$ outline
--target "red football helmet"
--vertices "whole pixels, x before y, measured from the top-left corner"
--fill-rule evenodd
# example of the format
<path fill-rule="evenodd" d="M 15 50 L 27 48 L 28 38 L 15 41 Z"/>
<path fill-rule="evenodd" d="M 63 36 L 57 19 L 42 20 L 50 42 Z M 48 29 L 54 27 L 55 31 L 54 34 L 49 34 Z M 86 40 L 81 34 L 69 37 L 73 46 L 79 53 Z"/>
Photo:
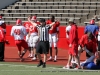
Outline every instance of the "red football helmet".
<path fill-rule="evenodd" d="M 36 21 L 37 19 L 36 15 L 35 17 L 34 15 L 31 19 L 31 20 Z"/>
<path fill-rule="evenodd" d="M 0 16 L 0 19 L 2 19 L 2 16 Z"/>
<path fill-rule="evenodd" d="M 90 24 L 95 24 L 95 22 L 96 21 L 92 20 L 91 19 Z"/>
<path fill-rule="evenodd" d="M 18 19 L 17 18 L 16 25 L 21 25 L 22 24 L 22 20 Z"/>

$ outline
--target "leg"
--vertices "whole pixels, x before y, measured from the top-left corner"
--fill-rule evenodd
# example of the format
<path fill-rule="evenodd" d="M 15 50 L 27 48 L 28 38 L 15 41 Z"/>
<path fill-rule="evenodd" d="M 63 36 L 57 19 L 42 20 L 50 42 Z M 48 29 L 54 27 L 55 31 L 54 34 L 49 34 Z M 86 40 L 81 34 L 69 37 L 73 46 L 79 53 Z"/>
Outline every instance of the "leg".
<path fill-rule="evenodd" d="M 28 45 L 26 41 L 24 40 L 22 40 L 20 45 L 24 48 L 24 49 L 21 54 L 21 58 L 20 56 L 22 62 L 23 59 L 23 55 L 24 56 L 28 49 Z"/>
<path fill-rule="evenodd" d="M 78 54 L 78 44 L 73 44 L 71 49 L 71 53 L 75 58 L 76 61 L 78 65 L 79 70 L 81 68 L 80 63 L 79 57 Z"/>
<path fill-rule="evenodd" d="M 21 58 L 23 58 L 23 57 L 27 51 L 27 49 L 24 49 L 21 54 Z"/>
<path fill-rule="evenodd" d="M 81 52 L 82 54 L 83 50 L 81 46 L 79 44 L 78 49 L 78 55 L 80 61 Z"/>
<path fill-rule="evenodd" d="M 55 53 L 54 63 L 55 61 L 56 63 L 58 53 L 57 42 L 58 41 L 57 36 L 58 35 L 54 34 L 52 36 L 53 42 Z"/>
<path fill-rule="evenodd" d="M 39 37 L 38 36 L 34 36 L 33 39 L 33 46 L 32 44 L 34 56 L 32 59 L 32 60 L 36 60 L 37 56 L 36 52 L 36 48 L 38 43 Z"/>
<path fill-rule="evenodd" d="M 81 68 L 80 63 L 80 61 L 78 55 L 75 55 L 75 59 L 78 64 L 78 68 Z"/>
<path fill-rule="evenodd" d="M 43 63 L 40 53 L 37 53 L 37 55 L 39 59 L 39 64 L 36 66 L 39 67 L 42 65 L 43 65 Z"/>
<path fill-rule="evenodd" d="M 4 46 L 5 46 L 3 42 L 0 42 L 0 61 L 4 61 Z"/>
<path fill-rule="evenodd" d="M 55 49 L 55 56 L 54 61 L 55 63 L 57 59 L 58 49 L 57 47 L 53 48 Z"/>
<path fill-rule="evenodd" d="M 43 53 L 41 51 L 42 49 L 41 44 L 42 46 L 41 42 L 39 42 L 36 48 L 36 52 L 39 60 L 39 62 L 37 66 L 37 67 L 41 67 L 39 66 L 43 65 L 43 63 L 40 53 Z"/>
<path fill-rule="evenodd" d="M 49 47 L 50 51 L 50 58 L 47 60 L 51 61 L 52 59 L 52 37 L 50 33 L 49 36 L 49 41 L 50 49 Z"/>
<path fill-rule="evenodd" d="M 46 66 L 46 63 L 47 55 L 49 52 L 49 41 L 45 42 L 44 43 L 43 41 L 44 45 L 42 45 L 44 55 L 44 59 L 43 68 L 47 67 Z"/>
<path fill-rule="evenodd" d="M 16 44 L 16 45 L 18 49 L 18 55 L 21 61 L 22 58 L 20 57 L 22 56 L 21 53 L 21 45 L 20 44 Z"/>
<path fill-rule="evenodd" d="M 71 59 L 72 61 L 72 56 L 73 55 L 69 54 L 68 63 L 67 61 L 67 66 L 65 67 L 69 68 L 70 67 Z"/>
<path fill-rule="evenodd" d="M 32 57 L 31 54 L 31 47 L 29 47 L 28 51 L 29 49 L 29 53 L 28 57 Z"/>
<path fill-rule="evenodd" d="M 70 64 L 72 59 L 72 55 L 70 53 L 69 55 L 67 65 L 62 68 L 65 68 L 70 69 Z"/>

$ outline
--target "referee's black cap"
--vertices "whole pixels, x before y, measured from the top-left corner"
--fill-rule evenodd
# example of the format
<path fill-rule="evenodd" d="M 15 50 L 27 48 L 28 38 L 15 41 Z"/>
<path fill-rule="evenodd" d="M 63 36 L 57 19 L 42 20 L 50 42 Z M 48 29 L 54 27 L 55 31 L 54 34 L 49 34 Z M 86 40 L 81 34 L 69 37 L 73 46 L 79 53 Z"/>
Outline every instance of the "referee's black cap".
<path fill-rule="evenodd" d="M 45 19 L 44 18 L 40 18 L 39 22 L 45 22 Z"/>

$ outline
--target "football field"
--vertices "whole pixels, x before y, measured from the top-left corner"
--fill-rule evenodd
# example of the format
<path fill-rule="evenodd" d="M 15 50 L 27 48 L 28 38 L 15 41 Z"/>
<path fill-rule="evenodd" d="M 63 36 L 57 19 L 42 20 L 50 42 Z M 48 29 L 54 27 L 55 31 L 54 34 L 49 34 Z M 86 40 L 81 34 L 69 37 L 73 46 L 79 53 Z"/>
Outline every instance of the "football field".
<path fill-rule="evenodd" d="M 0 62 L 0 75 L 100 75 L 100 70 L 78 70 L 74 69 L 66 70 L 68 69 L 63 69 L 62 66 L 49 65 L 48 64 L 46 68 L 38 67 L 37 68 L 36 64 L 29 64 L 25 63 L 24 64 L 22 63 L 5 62 Z"/>
<path fill-rule="evenodd" d="M 24 58 L 25 58 L 24 62 L 20 62 L 19 59 L 17 52 L 17 48 L 15 47 L 6 47 L 5 52 L 5 62 L 0 62 L 0 75 L 100 75 L 100 71 L 98 70 L 79 70 L 71 69 L 69 70 L 61 68 L 66 65 L 68 57 L 68 55 L 67 50 L 59 49 L 58 58 L 57 57 L 57 62 L 49 61 L 47 61 L 47 65 L 46 68 L 39 67 L 35 66 L 37 65 L 39 61 L 38 60 L 34 61 L 31 60 L 31 58 L 27 58 L 28 54 L 28 51 L 25 55 Z M 81 59 L 83 61 L 85 59 L 84 54 L 83 52 Z M 48 56 L 49 58 L 49 55 Z"/>

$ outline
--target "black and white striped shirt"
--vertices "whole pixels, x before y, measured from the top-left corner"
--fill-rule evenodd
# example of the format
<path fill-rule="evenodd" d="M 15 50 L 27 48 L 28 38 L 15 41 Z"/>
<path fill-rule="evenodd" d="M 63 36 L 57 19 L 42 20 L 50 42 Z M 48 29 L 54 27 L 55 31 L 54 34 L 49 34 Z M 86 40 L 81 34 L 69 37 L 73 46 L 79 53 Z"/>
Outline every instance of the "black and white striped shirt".
<path fill-rule="evenodd" d="M 39 36 L 39 40 L 42 41 L 49 41 L 49 33 L 50 25 L 40 26 L 42 25 L 37 25 L 36 27 L 38 28 Z"/>

